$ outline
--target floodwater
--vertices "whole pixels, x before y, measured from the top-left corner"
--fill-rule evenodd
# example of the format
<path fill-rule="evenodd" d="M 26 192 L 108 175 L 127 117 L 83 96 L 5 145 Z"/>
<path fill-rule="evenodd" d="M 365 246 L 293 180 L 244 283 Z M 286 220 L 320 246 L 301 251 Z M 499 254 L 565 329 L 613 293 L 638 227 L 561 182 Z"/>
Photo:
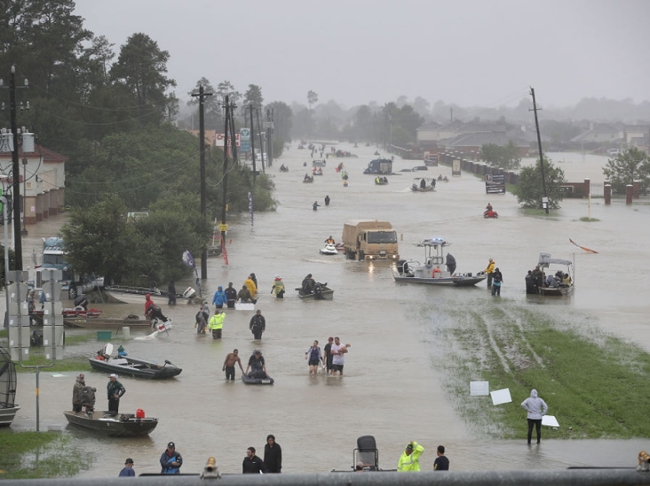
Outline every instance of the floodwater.
<path fill-rule="evenodd" d="M 239 288 L 250 271 L 257 274 L 261 295 L 258 305 L 268 323 L 262 342 L 255 342 L 247 326 L 252 313 L 228 311 L 222 341 L 196 335 L 193 327 L 195 306 L 162 307 L 175 323 L 169 335 L 156 340 L 123 342 L 132 357 L 169 359 L 184 369 L 177 379 L 156 383 L 121 377 L 127 391 L 121 403 L 121 412 L 141 408 L 160 419 L 159 427 L 146 439 L 98 439 L 67 426 L 77 445 L 98 458 L 80 477 L 116 476 L 126 457 L 133 457 L 137 473 L 159 472 L 158 459 L 170 439 L 184 456 L 183 472 L 199 472 L 208 456 L 215 456 L 221 472 L 239 473 L 246 448 L 252 445 L 262 452 L 267 434 L 273 433 L 284 451 L 284 472 L 319 472 L 350 467 L 357 436 L 371 434 L 377 438 L 382 468 L 394 468 L 405 445 L 415 439 L 426 447 L 421 462 L 423 470 L 431 470 L 437 444 L 444 444 L 453 470 L 564 468 L 570 466 L 634 466 L 639 449 L 648 449 L 647 440 L 611 441 L 585 440 L 544 440 L 539 447 L 528 448 L 523 440 L 494 440 L 468 426 L 454 410 L 454 400 L 442 391 L 443 374 L 435 363 L 446 343 L 435 341 L 435 328 L 442 321 L 441 309 L 479 309 L 499 305 L 485 288 L 434 288 L 393 283 L 388 265 L 346 261 L 342 256 L 323 256 L 317 252 L 329 234 L 339 241 L 344 222 L 349 219 L 389 220 L 399 233 L 401 258 L 423 258 L 416 244 L 426 237 L 446 237 L 461 272 L 480 272 L 492 256 L 504 275 L 501 300 L 531 307 L 569 321 L 585 323 L 634 342 L 650 352 L 649 303 L 643 296 L 649 277 L 650 206 L 592 203 L 591 216 L 601 221 L 589 223 L 579 221 L 588 213 L 587 200 L 565 200 L 562 209 L 546 217 L 525 215 L 512 195 L 485 196 L 482 181 L 469 174 L 451 178 L 450 167 L 433 167 L 426 173 L 399 172 L 422 163 L 397 159 L 387 186 L 375 186 L 372 176 L 361 174 L 376 148 L 339 143 L 338 147 L 359 154 L 359 158 L 329 159 L 323 176 L 310 185 L 302 183 L 310 153 L 295 145 L 268 170 L 276 183 L 277 212 L 255 214 L 254 226 L 247 215 L 229 220 L 228 266 L 219 258 L 209 260 L 206 295 L 231 281 Z M 524 274 L 535 266 L 540 251 L 576 261 L 576 295 L 563 301 L 525 298 Z M 61 411 L 70 409 L 74 372 L 58 376 L 43 369 L 40 396 L 41 429 L 66 424 Z M 240 381 L 227 383 L 221 370 L 224 356 L 237 347 L 245 363 L 254 349 L 261 348 L 276 385 L 269 387 L 246 386 Z M 351 344 L 343 377 L 309 376 L 304 354 L 315 338 L 323 348 L 329 335 Z M 18 430 L 35 428 L 34 376 L 20 373 L 17 401 L 22 408 L 12 427 Z M 307 273 L 336 290 L 333 302 L 301 302 L 293 290 Z M 54 234 L 63 216 L 29 228 L 25 254 L 40 246 L 40 237 Z M 414 176 L 448 175 L 451 182 L 438 184 L 436 193 L 413 193 L 408 189 Z M 98 387 L 98 405 L 102 408 L 107 377 L 100 372 L 86 373 L 87 384 Z M 99 305 L 110 315 L 142 314 L 143 305 Z M 288 290 L 284 300 L 271 299 L 270 290 L 275 274 L 281 274 Z M 90 354 L 103 345 L 93 339 L 90 343 L 66 349 L 66 353 Z M 499 220 L 483 220 L 482 211 L 489 201 L 499 213 Z M 351 177 L 346 188 L 334 167 L 341 159 Z M 570 244 L 569 238 L 600 253 L 591 255 Z M 330 206 L 312 210 L 314 200 L 322 204 L 326 194 L 332 199 Z M 597 172 L 596 162 L 584 161 L 585 171 Z M 279 173 L 281 162 L 289 166 L 289 173 Z"/>

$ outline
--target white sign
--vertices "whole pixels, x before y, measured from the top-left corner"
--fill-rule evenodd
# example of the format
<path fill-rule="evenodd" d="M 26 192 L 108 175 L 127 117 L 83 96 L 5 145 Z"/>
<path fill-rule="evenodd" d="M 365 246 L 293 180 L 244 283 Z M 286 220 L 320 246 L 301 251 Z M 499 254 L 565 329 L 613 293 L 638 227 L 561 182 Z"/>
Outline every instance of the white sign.
<path fill-rule="evenodd" d="M 223 133 L 216 133 L 215 141 L 214 145 L 218 147 L 223 147 L 225 142 L 225 134 Z M 240 140 L 241 138 L 239 133 L 237 133 L 235 139 L 236 137 L 236 146 L 239 147 L 240 145 Z M 231 145 L 231 141 L 229 136 L 229 140 L 228 143 L 230 147 Z"/>
<path fill-rule="evenodd" d="M 250 139 L 250 129 L 246 128 L 241 128 L 240 131 L 240 135 L 242 140 Z"/>
<path fill-rule="evenodd" d="M 542 425 L 559 428 L 559 424 L 555 416 L 548 415 L 544 415 L 542 418 Z"/>
<path fill-rule="evenodd" d="M 498 405 L 512 402 L 511 396 L 509 391 L 506 387 L 506 389 L 498 390 L 490 392 L 491 398 L 492 396 L 493 405 Z"/>
<path fill-rule="evenodd" d="M 474 381 L 470 383 L 470 396 L 485 396 L 489 395 L 489 381 Z"/>

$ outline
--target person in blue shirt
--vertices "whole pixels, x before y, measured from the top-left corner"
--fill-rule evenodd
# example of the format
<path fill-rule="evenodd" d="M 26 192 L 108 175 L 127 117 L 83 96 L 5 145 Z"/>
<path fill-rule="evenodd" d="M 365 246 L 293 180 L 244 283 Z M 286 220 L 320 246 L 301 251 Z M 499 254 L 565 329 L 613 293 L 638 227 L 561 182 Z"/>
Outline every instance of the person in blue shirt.
<path fill-rule="evenodd" d="M 133 459 L 129 458 L 127 458 L 125 462 L 125 466 L 120 472 L 118 477 L 134 477 L 136 476 L 135 472 L 133 468 L 134 463 Z"/>
<path fill-rule="evenodd" d="M 226 304 L 228 300 L 228 299 L 225 292 L 224 293 L 223 288 L 222 286 L 218 286 L 218 290 L 215 292 L 212 303 L 215 305 L 217 309 L 222 309 L 225 303 Z"/>

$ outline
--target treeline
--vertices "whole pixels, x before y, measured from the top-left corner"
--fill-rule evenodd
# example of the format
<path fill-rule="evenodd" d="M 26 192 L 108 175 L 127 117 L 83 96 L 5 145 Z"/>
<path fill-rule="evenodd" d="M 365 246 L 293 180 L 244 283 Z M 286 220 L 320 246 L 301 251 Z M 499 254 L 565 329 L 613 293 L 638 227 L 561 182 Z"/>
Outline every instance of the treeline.
<path fill-rule="evenodd" d="M 29 101 L 30 109 L 19 112 L 18 124 L 36 133 L 38 144 L 66 155 L 66 204 L 73 209 L 72 221 L 64 231 L 74 265 L 78 271 L 93 271 L 132 281 L 141 276 L 162 280 L 182 274 L 181 254 L 187 248 L 197 255 L 212 233 L 212 221 L 222 210 L 223 152 L 217 148 L 207 152 L 207 222 L 199 214 L 199 140 L 175 126 L 180 102 L 172 90 L 177 84 L 166 73 L 170 55 L 145 33 L 133 33 L 119 49 L 102 35 L 96 35 L 84 27 L 82 18 L 74 14 L 75 3 L 71 0 L 25 0 L 4 2 L 0 6 L 0 76 L 6 84 L 13 65 L 18 86 L 28 79 L 29 89 L 18 89 L 18 103 Z M 272 182 L 262 174 L 254 185 L 251 171 L 244 165 L 232 163 L 229 167 L 227 204 L 230 212 L 248 210 L 248 192 L 253 193 L 255 210 L 273 210 Z M 149 217 L 134 223 L 126 223 L 126 212 L 149 209 Z M 9 110 L 3 110 L 0 126 L 10 127 Z"/>

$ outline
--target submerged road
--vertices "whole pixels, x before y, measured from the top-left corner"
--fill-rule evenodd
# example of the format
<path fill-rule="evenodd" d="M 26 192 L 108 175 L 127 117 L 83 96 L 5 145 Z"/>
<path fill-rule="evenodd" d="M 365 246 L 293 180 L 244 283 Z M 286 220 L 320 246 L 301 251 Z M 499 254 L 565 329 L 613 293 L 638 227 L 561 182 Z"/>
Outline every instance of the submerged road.
<path fill-rule="evenodd" d="M 650 350 L 647 316 L 650 306 L 641 296 L 649 278 L 650 207 L 646 205 L 605 207 L 601 199 L 592 201 L 592 216 L 601 221 L 587 224 L 579 219 L 587 214 L 587 200 L 567 200 L 548 217 L 525 215 L 511 194 L 486 197 L 482 181 L 468 174 L 452 178 L 450 167 L 434 167 L 426 173 L 399 172 L 422 163 L 397 159 L 388 186 L 375 186 L 372 176 L 361 174 L 376 148 L 340 144 L 336 147 L 356 153 L 359 158 L 329 158 L 323 176 L 316 176 L 313 184 L 302 184 L 303 175 L 312 168 L 308 150 L 297 150 L 296 144 L 267 170 L 276 185 L 277 212 L 256 213 L 252 226 L 248 214 L 229 220 L 228 266 L 219 258 L 209 260 L 206 293 L 211 297 L 216 287 L 232 281 L 238 289 L 250 272 L 256 273 L 260 286 L 260 308 L 268 326 L 261 342 L 255 342 L 247 326 L 252 313 L 228 311 L 221 342 L 194 333 L 195 306 L 162 307 L 175 321 L 170 335 L 150 342 L 122 342 L 131 356 L 172 361 L 184 370 L 177 379 L 157 383 L 121 377 L 127 392 L 121 403 L 122 412 L 141 408 L 161 421 L 149 438 L 129 440 L 99 439 L 79 430 L 66 429 L 75 439 L 71 444 L 97 459 L 80 477 L 116 476 L 128 456 L 134 458 L 136 473 L 159 472 L 158 459 L 170 439 L 184 456 L 183 472 L 199 472 L 208 456 L 215 456 L 221 472 L 240 472 L 246 448 L 253 445 L 261 456 L 267 434 L 273 433 L 284 452 L 284 472 L 319 472 L 350 467 L 357 436 L 371 434 L 377 438 L 382 468 L 394 468 L 405 445 L 415 439 L 427 449 L 421 459 L 422 469 L 431 470 L 437 444 L 444 444 L 453 470 L 554 469 L 570 466 L 633 466 L 639 450 L 647 449 L 647 441 L 543 440 L 540 447 L 527 448 L 524 440 L 494 440 L 465 423 L 454 409 L 454 400 L 442 390 L 443 370 L 437 365 L 444 344 L 436 340 L 436 326 L 443 325 L 441 309 L 481 309 L 509 303 L 522 304 L 564 320 L 610 332 Z M 500 304 L 481 286 L 474 288 L 435 288 L 394 283 L 388 265 L 346 261 L 342 256 L 319 255 L 319 248 L 330 234 L 338 241 L 346 219 L 376 219 L 390 221 L 399 234 L 401 258 L 423 258 L 417 242 L 430 237 L 446 237 L 461 272 L 480 272 L 493 257 L 505 277 Z M 555 300 L 525 297 L 524 274 L 535 266 L 540 251 L 576 261 L 576 295 Z M 52 374 L 45 371 L 41 375 L 41 427 L 66 424 L 62 411 L 70 409 L 75 373 Z M 240 382 L 226 383 L 221 368 L 226 354 L 238 347 L 244 363 L 256 347 L 262 350 L 276 384 L 272 387 L 249 387 Z M 304 354 L 315 338 L 323 348 L 329 335 L 351 344 L 343 378 L 309 376 Z M 34 375 L 19 374 L 18 403 L 22 408 L 12 428 L 34 428 Z M 333 302 L 301 302 L 293 290 L 308 272 L 335 290 Z M 63 215 L 29 228 L 24 254 L 40 249 L 40 238 L 54 234 L 64 219 Z M 415 176 L 435 177 L 446 174 L 451 182 L 438 183 L 436 193 L 412 193 L 409 188 Z M 87 384 L 98 387 L 98 405 L 103 405 L 107 378 L 99 372 L 86 373 Z M 103 305 L 106 315 L 142 314 L 143 305 Z M 271 299 L 270 291 L 275 274 L 282 275 L 288 290 L 284 300 Z M 66 355 L 90 355 L 103 344 L 96 340 L 66 349 Z M 499 220 L 483 220 L 481 211 L 489 201 L 499 213 Z M 341 160 L 350 176 L 348 188 L 333 169 Z M 585 178 L 599 170 L 598 160 L 584 163 Z M 569 243 L 569 238 L 600 252 L 588 255 Z M 286 174 L 278 171 L 282 162 L 290 168 Z M 541 391 L 552 413 L 553 401 Z M 314 200 L 323 205 L 316 211 L 311 210 Z M 324 196 L 329 195 L 332 203 L 324 208 Z"/>

